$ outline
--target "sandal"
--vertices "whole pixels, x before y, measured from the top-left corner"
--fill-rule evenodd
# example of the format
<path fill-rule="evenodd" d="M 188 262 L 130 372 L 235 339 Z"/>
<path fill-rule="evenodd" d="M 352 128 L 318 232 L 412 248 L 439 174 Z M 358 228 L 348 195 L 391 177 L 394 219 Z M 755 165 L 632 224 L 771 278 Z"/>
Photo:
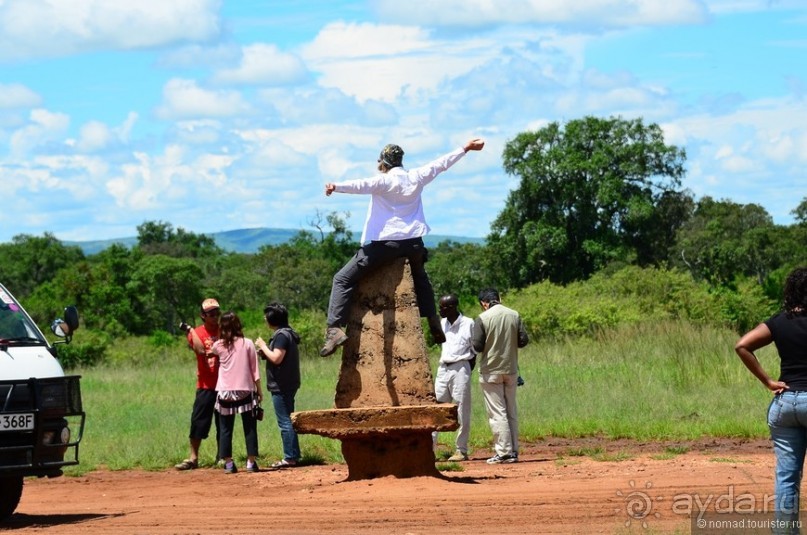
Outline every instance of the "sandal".
<path fill-rule="evenodd" d="M 271 464 L 271 469 L 280 469 L 294 467 L 297 465 L 297 461 L 291 461 L 283 459 Z"/>
<path fill-rule="evenodd" d="M 198 461 L 193 461 L 189 459 L 185 459 L 180 463 L 174 466 L 176 469 L 182 471 L 188 470 L 192 470 L 198 468 Z"/>

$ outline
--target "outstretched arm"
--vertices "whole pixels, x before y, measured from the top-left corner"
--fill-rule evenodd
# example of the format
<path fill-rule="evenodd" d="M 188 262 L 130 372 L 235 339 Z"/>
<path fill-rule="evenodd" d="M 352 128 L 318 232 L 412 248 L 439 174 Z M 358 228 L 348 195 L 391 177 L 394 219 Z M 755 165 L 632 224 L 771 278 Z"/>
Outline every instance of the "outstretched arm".
<path fill-rule="evenodd" d="M 474 138 L 465 143 L 463 148 L 466 153 L 471 150 L 477 151 L 481 150 L 484 146 L 485 142 L 482 138 Z"/>

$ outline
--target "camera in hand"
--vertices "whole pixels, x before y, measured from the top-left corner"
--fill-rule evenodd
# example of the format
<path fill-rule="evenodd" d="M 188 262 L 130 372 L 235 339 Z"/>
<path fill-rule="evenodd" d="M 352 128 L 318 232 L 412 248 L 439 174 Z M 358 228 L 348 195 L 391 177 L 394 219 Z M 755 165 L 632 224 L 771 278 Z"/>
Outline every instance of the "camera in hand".
<path fill-rule="evenodd" d="M 179 329 L 185 333 L 189 333 L 191 331 L 192 327 L 188 324 L 186 322 L 182 321 L 179 325 Z"/>
<path fill-rule="evenodd" d="M 252 414 L 254 418 L 258 421 L 262 421 L 264 417 L 264 409 L 263 409 L 260 405 L 256 406 L 252 409 Z"/>

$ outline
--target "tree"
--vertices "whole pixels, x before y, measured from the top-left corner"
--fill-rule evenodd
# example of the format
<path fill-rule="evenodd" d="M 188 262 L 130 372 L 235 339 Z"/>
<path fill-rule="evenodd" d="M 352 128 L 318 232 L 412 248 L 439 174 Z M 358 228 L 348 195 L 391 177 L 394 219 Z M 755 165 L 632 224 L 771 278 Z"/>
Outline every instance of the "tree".
<path fill-rule="evenodd" d="M 716 201 L 708 196 L 698 201 L 693 215 L 679 230 L 671 256 L 674 263 L 688 269 L 696 279 L 705 280 L 714 286 L 731 286 L 737 276 L 753 277 L 763 285 L 769 273 L 782 263 L 782 240 L 786 234 L 774 225 L 771 217 L 762 206 L 755 204 L 740 204 L 725 200 Z"/>
<path fill-rule="evenodd" d="M 440 243 L 435 247 L 429 249 L 429 257 L 426 266 L 436 297 L 452 293 L 458 295 L 462 303 L 472 303 L 478 306 L 477 298 L 479 290 L 490 286 L 499 287 L 503 282 L 498 276 L 489 254 L 489 248 L 482 245 L 470 243 L 461 244 L 453 241 L 445 241 Z"/>
<path fill-rule="evenodd" d="M 678 228 L 680 215 L 687 210 L 688 195 L 678 190 L 684 172 L 685 150 L 664 143 L 662 129 L 656 124 L 645 125 L 641 119 L 633 119 L 586 117 L 568 122 L 564 128 L 555 121 L 537 131 L 521 133 L 507 143 L 503 153 L 503 165 L 506 173 L 520 177 L 520 186 L 510 193 L 503 210 L 492 224 L 488 242 L 509 285 L 520 287 L 545 279 L 560 283 L 586 278 L 612 261 L 626 261 L 642 265 L 657 264 L 666 259 L 668 243 L 663 240 Z"/>
<path fill-rule="evenodd" d="M 174 258 L 163 255 L 148 255 L 140 259 L 134 268 L 131 279 L 127 286 L 127 294 L 138 296 L 132 310 L 142 318 L 145 333 L 160 329 L 170 332 L 174 332 L 179 321 L 195 317 L 203 297 L 201 285 L 202 273 L 196 262 L 190 259 Z"/>
<path fill-rule="evenodd" d="M 326 309 L 330 292 L 332 277 L 356 251 L 357 245 L 353 240 L 344 220 L 335 211 L 324 217 L 318 211 L 315 218 L 310 224 L 318 231 L 317 235 L 309 231 L 302 230 L 287 243 L 274 246 L 262 246 L 255 255 L 231 255 L 221 262 L 221 271 L 215 287 L 222 300 L 237 309 L 262 309 L 264 305 L 273 300 L 282 302 L 291 309 Z M 326 225 L 332 229 L 326 232 Z"/>
<path fill-rule="evenodd" d="M 187 231 L 180 227 L 175 230 L 170 223 L 159 221 L 147 221 L 137 226 L 138 236 L 138 246 L 144 254 L 162 254 L 174 257 L 208 258 L 223 254 L 223 250 L 217 246 L 215 241 L 212 237 Z"/>
<path fill-rule="evenodd" d="M 799 224 L 803 225 L 807 225 L 807 197 L 805 197 L 794 210 L 791 211 L 791 214 L 795 217 Z"/>
<path fill-rule="evenodd" d="M 52 279 L 58 271 L 67 266 L 73 265 L 84 259 L 84 254 L 79 246 L 64 246 L 53 234 L 45 232 L 41 238 L 24 234 L 14 236 L 11 243 L 0 244 L 0 279 L 18 299 L 24 299 L 33 293 L 36 287 Z"/>

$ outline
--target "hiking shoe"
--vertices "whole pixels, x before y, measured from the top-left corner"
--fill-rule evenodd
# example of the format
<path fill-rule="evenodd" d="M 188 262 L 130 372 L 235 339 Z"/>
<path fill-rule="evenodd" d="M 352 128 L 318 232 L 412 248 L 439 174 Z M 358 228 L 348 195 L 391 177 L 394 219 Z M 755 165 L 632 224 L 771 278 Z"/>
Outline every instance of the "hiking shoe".
<path fill-rule="evenodd" d="M 227 474 L 233 474 L 238 472 L 237 468 L 233 460 L 225 463 L 224 469 L 224 473 Z"/>
<path fill-rule="evenodd" d="M 500 455 L 497 454 L 492 457 L 486 460 L 487 464 L 496 464 L 515 463 L 519 461 L 517 455 L 510 454 Z"/>
<path fill-rule="evenodd" d="M 440 316 L 434 315 L 436 316 L 432 316 L 428 319 L 428 323 L 432 339 L 435 344 L 441 344 L 446 342 L 445 334 L 442 328 Z"/>
<path fill-rule="evenodd" d="M 276 462 L 272 463 L 271 468 L 276 470 L 279 469 L 291 468 L 297 466 L 297 461 L 292 459 L 283 459 Z"/>
<path fill-rule="evenodd" d="M 248 460 L 246 467 L 246 471 L 252 473 L 256 473 L 260 471 L 259 467 L 256 461 L 251 463 Z"/>
<path fill-rule="evenodd" d="M 447 459 L 447 461 L 452 462 L 458 462 L 467 461 L 468 459 L 468 455 L 459 450 L 457 450 L 452 456 Z"/>
<path fill-rule="evenodd" d="M 326 357 L 334 353 L 338 347 L 342 345 L 346 342 L 348 337 L 340 327 L 329 327 L 326 331 L 325 342 L 319 353 L 321 357 Z"/>
<path fill-rule="evenodd" d="M 175 469 L 182 471 L 188 470 L 192 470 L 198 468 L 198 461 L 193 461 L 189 459 L 182 460 L 182 462 L 175 465 Z"/>

